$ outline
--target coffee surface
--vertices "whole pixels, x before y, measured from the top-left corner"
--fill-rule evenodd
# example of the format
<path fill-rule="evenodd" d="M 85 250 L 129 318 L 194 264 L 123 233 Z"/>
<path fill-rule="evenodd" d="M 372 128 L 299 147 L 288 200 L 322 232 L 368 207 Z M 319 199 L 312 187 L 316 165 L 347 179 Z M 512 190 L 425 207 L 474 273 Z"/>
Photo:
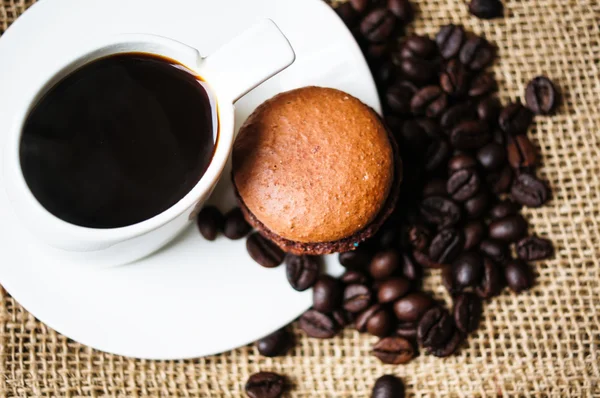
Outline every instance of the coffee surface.
<path fill-rule="evenodd" d="M 142 53 L 126 53 L 107 57 L 87 64 L 61 80 L 44 95 L 30 113 L 23 129 L 20 150 L 20 160 L 25 179 L 34 196 L 51 213 L 69 223 L 92 228 L 112 228 L 128 226 L 148 219 L 168 209 L 188 193 L 200 179 L 211 161 L 215 145 L 213 113 L 209 94 L 200 79 L 184 67 L 168 59 Z"/>

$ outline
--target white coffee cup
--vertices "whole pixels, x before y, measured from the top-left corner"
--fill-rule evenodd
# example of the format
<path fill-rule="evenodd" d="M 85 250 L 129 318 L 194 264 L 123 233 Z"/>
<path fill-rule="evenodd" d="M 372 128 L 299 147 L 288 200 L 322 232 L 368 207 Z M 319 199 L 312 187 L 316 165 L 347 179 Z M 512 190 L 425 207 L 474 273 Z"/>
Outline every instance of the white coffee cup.
<path fill-rule="evenodd" d="M 4 156 L 5 188 L 16 213 L 20 219 L 31 232 L 49 245 L 80 257 L 101 259 L 100 263 L 116 265 L 131 262 L 148 255 L 168 243 L 191 222 L 218 182 L 230 154 L 234 138 L 234 103 L 247 92 L 293 63 L 295 59 L 295 54 L 288 41 L 273 21 L 267 19 L 249 29 L 207 57 L 202 57 L 198 50 L 171 39 L 147 34 L 126 34 L 106 38 L 73 50 L 72 58 L 61 67 L 53 70 L 40 69 L 43 82 L 35 92 L 25 93 L 21 110 L 14 118 Z M 136 224 L 119 228 L 99 229 L 82 227 L 63 221 L 46 210 L 37 200 L 29 189 L 21 170 L 19 152 L 22 131 L 29 113 L 42 96 L 60 80 L 82 66 L 100 58 L 115 54 L 132 52 L 152 54 L 171 59 L 188 68 L 206 82 L 216 103 L 218 122 L 214 155 L 204 175 L 188 194 L 167 210 L 151 218 Z"/>

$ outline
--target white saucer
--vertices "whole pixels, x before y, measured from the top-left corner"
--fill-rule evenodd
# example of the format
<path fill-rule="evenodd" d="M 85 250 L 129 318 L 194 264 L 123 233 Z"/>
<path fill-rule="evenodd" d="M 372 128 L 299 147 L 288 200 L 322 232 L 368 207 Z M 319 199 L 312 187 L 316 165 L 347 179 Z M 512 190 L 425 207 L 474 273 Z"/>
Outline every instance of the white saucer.
<path fill-rule="evenodd" d="M 32 314 L 59 332 L 79 342 L 104 351 L 134 357 L 157 359 L 190 358 L 223 352 L 251 342 L 290 322 L 310 306 L 311 292 L 295 292 L 287 283 L 284 266 L 267 270 L 253 262 L 246 253 L 245 240 L 231 241 L 221 238 L 214 242 L 205 242 L 195 228 L 190 228 L 170 245 L 153 256 L 128 266 L 105 268 L 69 261 L 59 252 L 39 242 L 21 226 L 9 205 L 0 172 L 0 283 Z M 320 0 L 175 0 L 166 7 L 163 0 L 44 0 L 35 5 L 13 24 L 0 41 L 0 151 L 4 147 L 5 135 L 14 112 L 10 94 L 27 84 L 28 77 L 36 73 L 36 63 L 52 61 L 64 42 L 85 40 L 93 36 L 123 33 L 153 33 L 182 41 L 208 54 L 235 35 L 264 17 L 273 19 L 292 43 L 297 55 L 296 63 L 283 73 L 260 86 L 236 104 L 236 126 L 241 123 L 259 103 L 279 92 L 306 85 L 321 85 L 342 89 L 360 98 L 375 109 L 380 109 L 376 90 L 364 58 L 349 32 L 331 9 Z M 229 179 L 225 176 L 210 201 L 225 210 L 235 205 Z M 326 259 L 329 273 L 338 274 L 342 271 L 334 255 Z"/>

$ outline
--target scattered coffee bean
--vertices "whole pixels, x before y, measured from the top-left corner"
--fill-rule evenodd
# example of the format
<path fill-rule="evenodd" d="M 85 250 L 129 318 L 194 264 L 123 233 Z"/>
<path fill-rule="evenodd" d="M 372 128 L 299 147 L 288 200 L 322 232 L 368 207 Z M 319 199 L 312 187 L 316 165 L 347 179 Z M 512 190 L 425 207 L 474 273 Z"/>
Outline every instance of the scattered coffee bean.
<path fill-rule="evenodd" d="M 548 199 L 550 194 L 547 186 L 533 175 L 521 172 L 513 182 L 510 193 L 513 199 L 519 204 L 533 208 L 541 207 Z"/>
<path fill-rule="evenodd" d="M 293 337 L 291 333 L 286 328 L 282 328 L 262 338 L 256 342 L 257 349 L 261 355 L 268 357 L 273 357 L 285 355 L 292 345 Z"/>
<path fill-rule="evenodd" d="M 452 58 L 458 55 L 463 42 L 465 38 L 465 33 L 463 28 L 464 27 L 450 24 L 442 27 L 436 36 L 435 40 L 443 58 L 448 59 Z"/>
<path fill-rule="evenodd" d="M 504 200 L 494 205 L 490 210 L 489 215 L 492 220 L 498 220 L 504 218 L 508 216 L 517 214 L 519 211 L 519 206 L 515 203 L 509 200 Z"/>
<path fill-rule="evenodd" d="M 436 269 L 441 267 L 444 265 L 435 261 L 429 257 L 428 252 L 422 252 L 414 250 L 413 253 L 413 257 L 417 263 L 421 265 L 422 267 L 432 269 Z"/>
<path fill-rule="evenodd" d="M 246 247 L 249 254 L 252 259 L 263 267 L 272 268 L 279 266 L 284 261 L 285 254 L 278 246 L 258 233 L 253 233 L 248 238 L 246 242 Z"/>
<path fill-rule="evenodd" d="M 463 202 L 473 197 L 479 191 L 480 185 L 480 179 L 475 169 L 463 169 L 452 174 L 448 180 L 447 183 L 446 189 L 449 195 L 456 201 Z"/>
<path fill-rule="evenodd" d="M 464 154 L 459 154 L 451 158 L 448 163 L 448 173 L 451 175 L 458 171 L 465 170 L 475 170 L 477 166 L 477 161 L 471 156 Z"/>
<path fill-rule="evenodd" d="M 450 156 L 452 151 L 448 142 L 444 139 L 434 139 L 430 144 L 427 149 L 425 154 L 425 158 L 424 169 L 428 172 L 432 172 L 436 170 L 441 166 L 445 164 Z"/>
<path fill-rule="evenodd" d="M 435 304 L 433 299 L 427 294 L 423 292 L 414 292 L 416 293 L 411 293 L 396 301 L 393 306 L 394 312 L 398 320 L 402 322 L 417 322 L 427 310 L 431 308 Z"/>
<path fill-rule="evenodd" d="M 422 275 L 422 269 L 411 256 L 407 253 L 402 253 L 402 262 L 401 266 L 402 270 L 402 275 L 411 281 L 417 281 L 421 279 Z"/>
<path fill-rule="evenodd" d="M 462 46 L 460 51 L 459 58 L 461 63 L 473 70 L 480 70 L 488 66 L 494 60 L 494 50 L 488 41 L 481 37 L 477 36 L 473 36 L 468 39 L 465 42 Z"/>
<path fill-rule="evenodd" d="M 491 73 L 487 72 L 483 72 L 476 76 L 472 79 L 469 87 L 468 94 L 471 97 L 479 97 L 484 96 L 493 92 L 497 90 L 497 83 L 495 79 Z"/>
<path fill-rule="evenodd" d="M 378 341 L 373 347 L 373 355 L 386 364 L 393 364 L 395 365 L 407 363 L 415 357 L 415 350 L 410 341 L 404 338 L 396 336 L 391 337 L 386 337 Z"/>
<path fill-rule="evenodd" d="M 464 226 L 463 230 L 463 234 L 465 241 L 464 246 L 464 250 L 467 251 L 478 247 L 481 242 L 485 237 L 487 233 L 487 227 L 482 221 L 478 220 L 473 220 L 475 221 L 470 221 Z"/>
<path fill-rule="evenodd" d="M 535 147 L 526 135 L 510 136 L 507 137 L 507 144 L 508 160 L 512 168 L 519 170 L 530 169 L 537 166 L 537 155 Z"/>
<path fill-rule="evenodd" d="M 378 62 L 388 53 L 389 44 L 384 42 L 385 43 L 373 43 L 368 46 L 364 51 L 364 53 L 368 61 L 374 62 Z"/>
<path fill-rule="evenodd" d="M 372 391 L 371 398 L 404 398 L 405 394 L 404 389 L 404 385 L 400 379 L 392 375 L 384 375 L 377 379 Z"/>
<path fill-rule="evenodd" d="M 559 101 L 559 95 L 554 84 L 546 76 L 538 76 L 530 81 L 527 86 L 525 93 L 525 98 L 527 106 L 533 113 L 545 115 L 553 112 Z"/>
<path fill-rule="evenodd" d="M 224 221 L 224 217 L 220 211 L 216 207 L 212 206 L 205 206 L 198 215 L 197 222 L 198 227 L 201 234 L 205 239 L 210 241 L 214 241 L 218 235 L 219 232 L 223 230 Z"/>
<path fill-rule="evenodd" d="M 504 269 L 506 282 L 512 291 L 519 293 L 532 287 L 533 283 L 533 276 L 528 264 L 519 260 L 515 260 L 508 263 Z"/>
<path fill-rule="evenodd" d="M 392 316 L 388 309 L 383 309 L 373 314 L 367 321 L 366 327 L 366 331 L 373 336 L 382 337 L 388 336 L 392 331 L 395 321 Z"/>
<path fill-rule="evenodd" d="M 363 333 L 367 331 L 367 326 L 370 320 L 373 316 L 379 312 L 384 310 L 383 306 L 377 303 L 367 309 L 362 312 L 356 317 L 355 322 L 355 326 L 358 331 Z"/>
<path fill-rule="evenodd" d="M 463 206 L 467 215 L 469 219 L 476 219 L 481 217 L 487 212 L 490 205 L 490 197 L 489 193 L 485 190 L 480 190 L 480 192 L 472 198 L 464 202 Z"/>
<path fill-rule="evenodd" d="M 369 305 L 371 301 L 372 297 L 371 291 L 367 286 L 359 284 L 352 284 L 347 286 L 344 290 L 343 297 L 343 308 L 348 311 L 352 313 L 356 313 L 365 310 Z"/>
<path fill-rule="evenodd" d="M 469 12 L 478 18 L 483 19 L 490 19 L 499 18 L 503 16 L 504 10 L 503 3 L 499 0 L 472 0 L 469 4 Z"/>
<path fill-rule="evenodd" d="M 451 338 L 455 330 L 454 322 L 448 311 L 438 306 L 436 306 L 428 310 L 420 319 L 417 331 L 417 338 L 420 345 L 426 348 L 430 348 L 434 349 L 443 347 L 446 342 Z"/>
<path fill-rule="evenodd" d="M 536 236 L 530 236 L 519 241 L 516 246 L 516 251 L 519 258 L 528 261 L 532 261 L 548 259 L 552 258 L 554 251 L 553 243 L 547 239 L 540 238 Z"/>
<path fill-rule="evenodd" d="M 435 118 L 441 115 L 446 108 L 448 103 L 448 99 L 446 93 L 442 91 L 440 87 L 436 86 L 427 86 L 416 92 L 411 101 L 411 109 L 414 114 L 419 115 L 425 115 L 430 118 Z"/>
<path fill-rule="evenodd" d="M 421 124 L 415 120 L 409 120 L 409 121 L 404 122 L 400 131 L 399 141 L 409 152 L 407 153 L 418 154 L 422 154 L 428 146 L 430 140 Z"/>
<path fill-rule="evenodd" d="M 493 239 L 487 239 L 482 241 L 479 247 L 479 251 L 491 259 L 495 262 L 499 264 L 503 264 L 511 258 L 510 251 L 508 245 L 504 242 Z"/>
<path fill-rule="evenodd" d="M 394 14 L 398 19 L 404 23 L 407 23 L 413 20 L 413 9 L 410 0 L 387 0 L 387 6 L 388 10 Z"/>
<path fill-rule="evenodd" d="M 425 250 L 428 246 L 430 242 L 431 238 L 431 232 L 428 228 L 423 225 L 412 225 L 408 230 L 408 241 L 411 246 L 415 249 L 421 251 Z"/>
<path fill-rule="evenodd" d="M 513 179 L 513 173 L 510 167 L 508 165 L 497 172 L 493 172 L 489 173 L 486 177 L 486 181 L 488 186 L 493 193 L 498 194 L 505 193 L 510 190 Z"/>
<path fill-rule="evenodd" d="M 338 280 L 328 275 L 321 275 L 314 285 L 313 290 L 313 308 L 318 311 L 323 312 L 331 312 L 341 307 L 343 294 L 342 285 Z"/>
<path fill-rule="evenodd" d="M 284 393 L 286 382 L 285 377 L 273 372 L 260 372 L 250 376 L 245 385 L 245 391 L 249 398 L 279 398 Z"/>
<path fill-rule="evenodd" d="M 383 281 L 379 287 L 377 294 L 378 301 L 383 304 L 390 303 L 395 301 L 400 298 L 405 296 L 409 291 L 411 286 L 408 280 L 404 278 L 400 277 L 396 277 Z"/>
<path fill-rule="evenodd" d="M 416 340 L 417 334 L 417 324 L 413 322 L 401 322 L 403 323 L 399 323 L 395 331 L 395 335 L 411 340 Z"/>
<path fill-rule="evenodd" d="M 446 188 L 447 181 L 441 178 L 437 178 L 428 181 L 424 184 L 422 192 L 422 197 L 426 198 L 433 196 L 439 196 L 443 197 L 448 195 Z"/>
<path fill-rule="evenodd" d="M 450 141 L 454 148 L 461 150 L 472 150 L 480 148 L 489 142 L 492 138 L 487 125 L 481 121 L 463 121 L 453 129 L 450 135 Z"/>
<path fill-rule="evenodd" d="M 338 259 L 339 263 L 343 266 L 349 269 L 362 269 L 366 268 L 370 261 L 372 256 L 366 248 L 360 247 L 352 251 L 347 252 L 339 254 Z"/>
<path fill-rule="evenodd" d="M 369 280 L 367 276 L 363 273 L 359 271 L 353 270 L 347 270 L 340 278 L 340 279 L 343 283 L 347 285 L 354 284 L 366 284 Z"/>
<path fill-rule="evenodd" d="M 429 257 L 438 264 L 442 265 L 451 263 L 464 248 L 464 238 L 462 235 L 461 231 L 453 228 L 447 228 L 438 232 L 432 240 L 428 252 Z"/>
<path fill-rule="evenodd" d="M 504 132 L 510 135 L 517 135 L 526 134 L 533 120 L 533 115 L 530 110 L 526 108 L 519 102 L 515 102 L 506 106 L 501 112 L 499 118 L 499 126 Z"/>
<path fill-rule="evenodd" d="M 501 290 L 503 286 L 503 278 L 500 270 L 498 265 L 490 259 L 484 256 L 483 269 L 483 273 L 480 284 L 475 290 L 478 296 L 485 299 L 490 298 L 498 294 Z"/>
<path fill-rule="evenodd" d="M 477 159 L 482 166 L 487 170 L 495 171 L 501 169 L 506 163 L 506 150 L 502 145 L 495 142 L 490 142 L 478 150 L 477 155 Z"/>
<path fill-rule="evenodd" d="M 354 318 L 352 313 L 342 309 L 339 309 L 332 312 L 331 315 L 334 320 L 339 327 L 343 328 L 353 323 Z"/>
<path fill-rule="evenodd" d="M 396 19 L 393 14 L 384 8 L 376 8 L 366 15 L 360 25 L 360 31 L 365 38 L 371 42 L 380 43 L 388 39 L 394 30 L 396 25 Z"/>
<path fill-rule="evenodd" d="M 374 256 L 370 263 L 369 267 L 369 271 L 371 275 L 374 279 L 384 279 L 388 278 L 394 274 L 399 267 L 401 259 L 399 254 L 396 250 L 390 249 L 378 253 Z"/>
<path fill-rule="evenodd" d="M 483 99 L 478 103 L 477 108 L 477 112 L 479 119 L 488 123 L 489 124 L 496 124 L 502 107 L 500 100 L 494 96 L 490 96 Z"/>
<path fill-rule="evenodd" d="M 226 214 L 223 228 L 223 232 L 226 237 L 230 239 L 235 240 L 240 239 L 246 236 L 253 229 L 246 221 L 240 208 L 235 208 Z"/>
<path fill-rule="evenodd" d="M 335 336 L 339 331 L 339 326 L 333 317 L 313 309 L 312 309 L 305 312 L 299 319 L 299 327 L 310 337 L 325 339 Z"/>
<path fill-rule="evenodd" d="M 371 0 L 349 0 L 348 2 L 353 8 L 355 10 L 360 13 L 366 10 L 368 6 L 371 2 Z"/>
<path fill-rule="evenodd" d="M 389 86 L 385 92 L 385 104 L 391 112 L 401 115 L 409 114 L 411 110 L 411 101 L 417 90 L 416 86 L 409 82 L 405 81 L 400 81 L 390 86 Z"/>
<path fill-rule="evenodd" d="M 446 65 L 440 76 L 440 86 L 448 95 L 455 96 L 462 96 L 466 94 L 469 87 L 470 74 L 464 65 L 452 58 Z"/>
<path fill-rule="evenodd" d="M 469 102 L 464 103 L 459 103 L 448 108 L 443 114 L 440 119 L 440 124 L 443 129 L 448 133 L 449 133 L 459 124 L 464 121 L 475 120 L 477 117 L 475 110 Z"/>
<path fill-rule="evenodd" d="M 526 220 L 520 215 L 512 215 L 492 222 L 489 226 L 489 235 L 492 239 L 496 239 L 507 242 L 515 242 L 526 236 L 528 226 Z"/>
<path fill-rule="evenodd" d="M 286 272 L 287 278 L 290 284 L 295 290 L 300 291 L 306 290 L 314 285 L 320 273 L 320 267 L 319 258 L 312 256 L 299 256 L 288 254 L 285 259 L 286 265 Z"/>
<path fill-rule="evenodd" d="M 462 293 L 454 299 L 454 318 L 456 326 L 459 330 L 465 334 L 471 333 L 477 329 L 482 315 L 482 302 L 480 298 L 473 294 L 469 293 Z"/>
<path fill-rule="evenodd" d="M 442 344 L 442 346 L 434 348 L 429 348 L 428 351 L 431 354 L 437 357 L 446 357 L 454 354 L 464 339 L 464 337 L 460 331 L 455 329 L 452 335 L 449 340 Z"/>
<path fill-rule="evenodd" d="M 453 291 L 461 291 L 466 288 L 476 287 L 480 281 L 483 273 L 483 258 L 475 252 L 465 252 L 460 255 L 452 265 L 451 284 Z"/>
<path fill-rule="evenodd" d="M 451 200 L 440 196 L 431 196 L 422 200 L 420 206 L 420 212 L 426 221 L 436 225 L 440 228 L 444 228 L 452 226 L 458 223 L 461 218 L 461 211 L 457 204 Z"/>

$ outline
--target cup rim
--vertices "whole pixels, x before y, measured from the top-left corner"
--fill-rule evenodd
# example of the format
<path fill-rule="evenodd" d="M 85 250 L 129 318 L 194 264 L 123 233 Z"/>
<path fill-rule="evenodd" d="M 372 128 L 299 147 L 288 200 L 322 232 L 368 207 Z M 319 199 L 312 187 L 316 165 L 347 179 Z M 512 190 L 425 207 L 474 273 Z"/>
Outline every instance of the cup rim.
<path fill-rule="evenodd" d="M 101 39 L 95 44 L 86 45 L 85 50 L 77 52 L 71 59 L 53 70 L 40 86 L 27 95 L 22 111 L 15 115 L 9 135 L 10 143 L 7 147 L 11 155 L 4 158 L 14 167 L 4 167 L 5 172 L 13 170 L 19 202 L 26 202 L 27 207 L 35 212 L 36 221 L 50 226 L 54 232 L 70 234 L 83 241 L 114 241 L 114 243 L 147 233 L 158 228 L 179 216 L 196 204 L 201 196 L 213 189 L 221 176 L 233 144 L 234 126 L 233 101 L 223 97 L 219 91 L 199 73 L 198 67 L 201 57 L 197 50 L 175 40 L 150 34 L 123 34 Z M 94 228 L 76 225 L 63 220 L 47 210 L 32 193 L 25 179 L 20 163 L 20 144 L 24 126 L 31 111 L 45 93 L 63 78 L 83 66 L 99 59 L 119 53 L 135 53 L 155 55 L 165 59 L 170 59 L 185 67 L 205 82 L 215 100 L 217 127 L 215 146 L 210 163 L 197 183 L 191 188 L 187 194 L 169 208 L 143 221 L 127 226 L 112 228 Z M 190 65 L 194 60 L 170 55 L 178 50 L 196 53 L 195 65 Z M 137 50 L 131 47 L 148 45 L 148 49 Z M 160 47 L 165 51 L 156 51 Z"/>

